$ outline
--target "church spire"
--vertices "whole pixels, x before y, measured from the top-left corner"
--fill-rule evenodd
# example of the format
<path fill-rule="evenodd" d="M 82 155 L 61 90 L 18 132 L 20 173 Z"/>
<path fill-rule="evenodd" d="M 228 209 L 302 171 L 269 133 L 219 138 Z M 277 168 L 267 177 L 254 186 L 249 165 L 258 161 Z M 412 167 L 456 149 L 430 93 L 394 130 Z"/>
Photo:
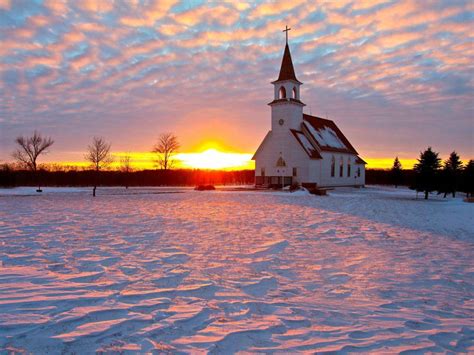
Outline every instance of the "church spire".
<path fill-rule="evenodd" d="M 280 72 L 277 81 L 289 80 L 293 80 L 298 81 L 295 74 L 294 67 L 292 61 L 291 55 L 288 44 L 286 44 L 282 61 Z"/>
<path fill-rule="evenodd" d="M 286 43 L 282 61 L 280 72 L 277 81 L 292 80 L 299 82 L 297 78 L 296 77 L 293 65 L 290 51 L 288 43 L 288 31 L 292 29 L 287 27 L 286 25 L 286 29 L 282 31 L 285 32 L 286 36 Z"/>
<path fill-rule="evenodd" d="M 288 43 L 286 42 L 285 48 L 282 60 L 281 67 L 278 79 L 272 82 L 274 89 L 274 100 L 269 104 L 273 109 L 278 110 L 279 108 L 273 106 L 289 105 L 295 106 L 297 112 L 300 108 L 306 105 L 300 100 L 300 87 L 302 84 L 296 77 Z M 288 32 L 290 29 L 287 25 L 284 31 L 286 33 L 286 37 L 288 36 Z M 297 125 L 293 128 L 298 129 Z M 288 41 L 288 38 L 285 39 Z"/>

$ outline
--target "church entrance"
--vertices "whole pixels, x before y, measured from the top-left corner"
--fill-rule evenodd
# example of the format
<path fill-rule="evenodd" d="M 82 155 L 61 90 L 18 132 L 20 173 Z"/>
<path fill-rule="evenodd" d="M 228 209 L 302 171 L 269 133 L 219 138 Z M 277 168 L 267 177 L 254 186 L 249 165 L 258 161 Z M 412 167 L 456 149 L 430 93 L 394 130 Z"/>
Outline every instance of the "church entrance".
<path fill-rule="evenodd" d="M 282 185 L 282 181 L 284 186 L 288 186 L 292 185 L 294 179 L 290 176 L 284 176 L 286 177 L 278 176 L 257 176 L 256 179 L 256 185 L 258 186 L 262 186 L 262 185 L 270 187 L 281 187 Z"/>

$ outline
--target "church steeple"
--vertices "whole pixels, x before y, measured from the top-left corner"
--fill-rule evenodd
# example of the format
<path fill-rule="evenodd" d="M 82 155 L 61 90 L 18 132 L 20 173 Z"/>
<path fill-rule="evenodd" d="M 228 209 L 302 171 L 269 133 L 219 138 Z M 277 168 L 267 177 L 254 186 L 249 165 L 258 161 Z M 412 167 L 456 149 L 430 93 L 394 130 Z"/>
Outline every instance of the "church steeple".
<path fill-rule="evenodd" d="M 286 44 L 282 60 L 281 67 L 278 79 L 275 81 L 293 80 L 298 82 L 299 83 L 298 79 L 296 77 L 289 47 L 288 43 L 286 43 Z"/>
<path fill-rule="evenodd" d="M 286 43 L 281 64 L 280 72 L 277 80 L 272 82 L 274 86 L 274 100 L 270 104 L 285 102 L 295 105 L 300 105 L 305 106 L 303 102 L 301 102 L 300 95 L 300 87 L 302 84 L 296 77 L 288 42 L 288 31 L 292 30 L 286 26 L 286 29 L 282 31 L 286 33 Z"/>
<path fill-rule="evenodd" d="M 272 110 L 272 133 L 285 135 L 288 134 L 288 129 L 300 130 L 303 119 L 303 107 L 306 105 L 301 101 L 300 92 L 300 87 L 302 84 L 296 77 L 294 68 L 288 43 L 288 31 L 290 30 L 286 25 L 286 43 L 281 64 L 280 72 L 277 80 L 272 82 L 274 89 L 274 99 L 269 104 Z"/>

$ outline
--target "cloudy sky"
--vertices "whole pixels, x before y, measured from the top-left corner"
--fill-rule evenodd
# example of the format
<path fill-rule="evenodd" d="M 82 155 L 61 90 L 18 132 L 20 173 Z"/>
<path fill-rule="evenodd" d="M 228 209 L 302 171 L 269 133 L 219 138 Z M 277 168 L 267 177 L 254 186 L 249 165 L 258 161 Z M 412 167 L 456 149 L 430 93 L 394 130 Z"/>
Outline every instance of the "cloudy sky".
<path fill-rule="evenodd" d="M 377 165 L 375 159 L 416 158 L 421 150 L 430 145 L 445 158 L 454 149 L 465 159 L 474 158 L 474 86 L 473 1 L 413 1 L 371 0 L 291 1 L 236 3 L 192 1 L 122 1 L 0 0 L 0 161 L 10 161 L 14 138 L 21 134 L 29 134 L 35 129 L 56 139 L 47 161 L 78 161 L 94 134 L 110 139 L 114 151 L 148 152 L 161 132 L 172 131 L 179 137 L 183 152 L 198 152 L 209 146 L 232 152 L 253 153 L 270 127 L 270 109 L 266 104 L 272 100 L 273 90 L 270 82 L 277 78 L 285 40 L 282 31 L 287 23 L 290 27 L 290 45 L 298 79 L 304 83 L 301 96 L 306 105 L 305 112 L 334 119 L 362 156 Z"/>

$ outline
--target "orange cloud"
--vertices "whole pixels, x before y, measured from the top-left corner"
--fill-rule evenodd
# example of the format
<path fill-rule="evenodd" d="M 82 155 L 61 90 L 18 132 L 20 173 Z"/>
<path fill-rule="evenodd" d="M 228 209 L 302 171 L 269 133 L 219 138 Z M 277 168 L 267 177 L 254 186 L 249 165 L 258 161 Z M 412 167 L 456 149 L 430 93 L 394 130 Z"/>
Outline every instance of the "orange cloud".
<path fill-rule="evenodd" d="M 203 6 L 199 7 L 193 9 L 179 14 L 174 16 L 174 19 L 179 23 L 183 24 L 187 26 L 194 26 L 199 23 L 204 22 L 208 23 L 215 22 L 224 25 L 230 26 L 236 22 L 239 18 L 239 12 L 235 9 L 224 6 L 219 5 L 214 7 Z"/>
<path fill-rule="evenodd" d="M 177 3 L 177 0 L 156 0 L 144 8 L 135 11 L 139 13 L 133 13 L 127 16 L 121 17 L 120 22 L 124 25 L 132 27 L 149 26 L 154 25 L 156 21 L 166 16 L 171 8 Z"/>
<path fill-rule="evenodd" d="M 99 12 L 108 12 L 114 9 L 114 5 L 113 1 L 109 0 L 82 0 L 80 1 L 74 2 L 77 7 L 85 11 L 96 13 Z"/>
<path fill-rule="evenodd" d="M 57 15 L 65 14 L 66 13 L 68 9 L 66 0 L 46 0 L 44 4 L 47 8 Z"/>
<path fill-rule="evenodd" d="M 292 11 L 292 10 L 306 2 L 305 0 L 295 0 L 291 1 L 285 1 L 269 2 L 259 5 L 252 11 L 250 15 L 250 19 L 253 19 L 261 17 L 274 15 Z"/>
<path fill-rule="evenodd" d="M 406 32 L 402 33 L 396 33 L 382 36 L 378 39 L 377 44 L 381 46 L 382 48 L 386 48 L 395 47 L 417 39 L 420 39 L 421 37 L 419 33 L 409 32 Z"/>

